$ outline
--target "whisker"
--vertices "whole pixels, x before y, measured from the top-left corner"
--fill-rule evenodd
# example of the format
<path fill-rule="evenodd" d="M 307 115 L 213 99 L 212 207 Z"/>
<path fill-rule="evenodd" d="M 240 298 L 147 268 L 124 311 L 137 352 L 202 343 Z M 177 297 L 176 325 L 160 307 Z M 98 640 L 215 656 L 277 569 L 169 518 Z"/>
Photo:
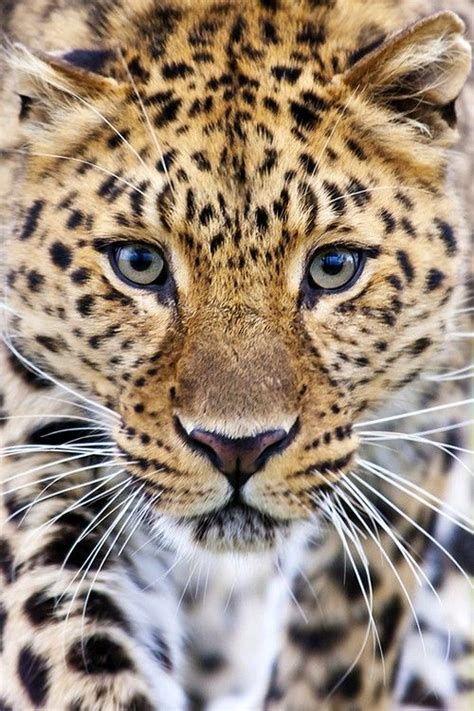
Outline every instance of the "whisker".
<path fill-rule="evenodd" d="M 372 420 L 360 422 L 355 424 L 355 428 L 359 428 L 363 426 L 367 426 L 381 423 L 403 419 L 433 412 L 441 411 L 455 407 L 460 407 L 466 405 L 472 405 L 474 402 L 474 398 L 468 398 L 455 402 L 447 403 L 417 410 L 410 412 Z"/>
<path fill-rule="evenodd" d="M 143 99 L 139 91 L 135 80 L 126 62 L 121 49 L 119 48 L 118 53 L 126 72 L 136 97 L 139 103 L 142 114 L 145 120 L 148 132 L 157 150 L 160 157 L 160 161 L 167 179 L 172 194 L 174 194 L 172 181 L 171 180 L 162 149 L 157 137 L 156 133 L 153 129 L 149 115 L 144 104 Z"/>
<path fill-rule="evenodd" d="M 358 480 L 364 487 L 368 489 L 411 524 L 418 530 L 440 550 L 453 564 L 460 572 L 468 583 L 470 587 L 474 587 L 467 573 L 449 551 L 427 531 L 397 506 L 387 497 L 352 471 L 352 476 Z"/>
<path fill-rule="evenodd" d="M 370 472 L 375 476 L 385 481 L 430 509 L 444 517 L 455 525 L 470 533 L 474 533 L 474 521 L 467 516 L 453 509 L 438 498 L 403 477 L 399 476 L 380 466 L 359 458 L 357 462 L 360 466 Z M 453 511 L 456 517 L 450 515 L 440 507 L 445 507 Z M 439 507 L 427 501 L 425 497 L 439 504 Z M 408 491 L 407 486 L 412 488 L 416 491 Z M 420 492 L 424 496 L 419 496 L 416 492 Z M 461 523 L 462 519 L 467 523 Z M 401 480 L 402 484 L 398 483 Z"/>
<path fill-rule="evenodd" d="M 1 149 L 0 154 L 5 153 L 13 153 L 27 156 L 42 157 L 69 161 L 89 166 L 96 169 L 102 173 L 115 178 L 120 183 L 124 184 L 133 190 L 133 191 L 145 196 L 145 192 L 141 190 L 132 183 L 113 172 L 93 162 L 86 160 L 58 154 L 44 152 L 14 149 Z"/>

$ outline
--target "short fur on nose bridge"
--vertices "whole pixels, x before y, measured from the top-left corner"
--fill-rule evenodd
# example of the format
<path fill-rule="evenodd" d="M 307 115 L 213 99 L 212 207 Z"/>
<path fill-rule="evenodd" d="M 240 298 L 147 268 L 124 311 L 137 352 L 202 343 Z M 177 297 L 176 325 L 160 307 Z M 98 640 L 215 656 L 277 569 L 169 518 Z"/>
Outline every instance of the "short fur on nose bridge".
<path fill-rule="evenodd" d="M 187 433 L 178 420 L 177 425 L 178 430 L 189 446 L 206 455 L 212 462 L 228 479 L 234 488 L 242 487 L 250 477 L 263 466 L 272 455 L 282 451 L 294 440 L 298 426 L 298 421 L 295 422 L 289 431 L 282 428 L 260 432 L 254 436 L 239 438 L 230 438 L 219 433 L 196 428 Z"/>

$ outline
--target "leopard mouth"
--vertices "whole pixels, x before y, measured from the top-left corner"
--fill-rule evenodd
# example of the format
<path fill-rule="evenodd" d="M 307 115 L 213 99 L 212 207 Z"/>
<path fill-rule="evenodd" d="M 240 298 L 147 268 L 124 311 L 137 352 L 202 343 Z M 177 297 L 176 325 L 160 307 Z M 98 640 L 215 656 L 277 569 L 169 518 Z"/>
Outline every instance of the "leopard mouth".
<path fill-rule="evenodd" d="M 191 527 L 193 540 L 198 546 L 209 550 L 228 551 L 232 550 L 237 551 L 266 550 L 276 547 L 280 541 L 288 532 L 294 521 L 287 519 L 278 519 L 253 507 L 244 501 L 238 493 L 222 507 L 211 512 L 197 516 L 187 522 Z"/>

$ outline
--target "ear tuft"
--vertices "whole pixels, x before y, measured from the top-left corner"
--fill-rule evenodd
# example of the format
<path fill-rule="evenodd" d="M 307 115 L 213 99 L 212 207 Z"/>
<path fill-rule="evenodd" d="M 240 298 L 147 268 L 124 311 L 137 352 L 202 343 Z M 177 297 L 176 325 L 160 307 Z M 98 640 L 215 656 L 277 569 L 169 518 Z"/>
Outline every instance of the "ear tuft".
<path fill-rule="evenodd" d="M 357 90 L 366 91 L 373 100 L 396 112 L 429 131 L 433 135 L 438 135 L 455 122 L 454 103 L 469 74 L 471 61 L 471 47 L 463 36 L 465 25 L 458 16 L 451 12 L 444 12 L 425 18 L 389 38 L 350 67 L 342 77 L 343 82 Z"/>

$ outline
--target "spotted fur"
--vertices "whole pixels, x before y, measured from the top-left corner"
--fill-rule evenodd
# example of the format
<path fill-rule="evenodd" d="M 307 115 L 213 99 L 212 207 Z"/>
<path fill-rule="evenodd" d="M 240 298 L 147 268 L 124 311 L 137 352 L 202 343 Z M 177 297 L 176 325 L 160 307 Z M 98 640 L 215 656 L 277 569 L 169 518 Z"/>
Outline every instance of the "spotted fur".
<path fill-rule="evenodd" d="M 433 508 L 384 479 L 383 471 L 400 471 L 432 501 L 444 498 L 454 452 L 464 444 L 449 439 L 464 415 L 454 407 L 448 431 L 445 404 L 464 396 L 451 382 L 420 378 L 466 365 L 454 343 L 465 295 L 468 231 L 452 183 L 452 148 L 457 138 L 455 103 L 469 71 L 470 50 L 462 20 L 450 11 L 427 16 L 421 2 L 315 0 L 74 2 L 18 0 L 2 4 L 0 16 L 13 45 L 5 49 L 4 115 L 10 118 L 5 254 L 4 441 L 10 455 L 2 468 L 4 523 L 0 545 L 3 638 L 1 705 L 7 709 L 128 710 L 237 707 L 275 709 L 383 709 L 394 698 L 420 704 L 427 698 L 452 705 L 459 689 L 446 662 L 446 683 L 434 688 L 408 671 L 416 572 L 400 541 L 428 571 L 439 530 Z M 248 478 L 237 502 L 230 480 L 187 436 L 198 430 L 243 443 L 263 432 L 285 432 L 285 445 Z M 171 276 L 160 293 L 136 289 L 119 279 L 108 258 L 112 244 L 138 241 L 162 248 Z M 326 295 L 307 286 L 308 263 L 315 249 L 338 243 L 364 252 L 361 276 L 349 289 Z M 401 403 L 410 410 L 425 410 L 419 431 L 442 430 L 430 451 L 419 441 L 398 448 L 395 456 L 364 441 L 363 422 L 393 417 L 383 427 L 396 435 Z M 254 624 L 264 618 L 269 645 L 260 652 Z M 365 514 L 353 506 L 353 486 L 364 492 Z"/>

